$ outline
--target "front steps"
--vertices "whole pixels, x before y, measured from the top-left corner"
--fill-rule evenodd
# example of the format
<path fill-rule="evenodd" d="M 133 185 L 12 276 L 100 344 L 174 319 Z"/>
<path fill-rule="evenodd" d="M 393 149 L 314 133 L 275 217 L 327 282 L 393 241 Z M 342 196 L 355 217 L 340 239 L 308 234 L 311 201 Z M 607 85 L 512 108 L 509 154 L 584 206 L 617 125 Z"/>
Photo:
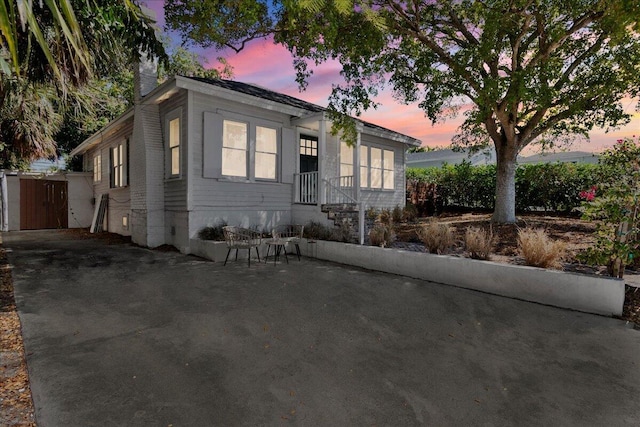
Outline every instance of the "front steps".
<path fill-rule="evenodd" d="M 344 239 L 346 240 L 350 240 L 357 243 L 359 228 L 359 206 L 355 203 L 339 203 L 337 204 L 325 204 L 321 205 L 321 212 L 326 213 L 328 219 L 333 221 L 334 224 L 338 229 L 343 230 L 350 235 L 350 239 Z"/>

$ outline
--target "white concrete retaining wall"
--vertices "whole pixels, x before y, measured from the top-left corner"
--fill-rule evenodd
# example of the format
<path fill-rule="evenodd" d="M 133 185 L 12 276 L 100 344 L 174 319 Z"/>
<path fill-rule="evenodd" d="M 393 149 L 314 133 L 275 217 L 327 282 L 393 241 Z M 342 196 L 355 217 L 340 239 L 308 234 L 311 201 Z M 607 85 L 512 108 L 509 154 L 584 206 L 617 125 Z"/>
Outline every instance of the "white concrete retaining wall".
<path fill-rule="evenodd" d="M 435 282 L 554 306 L 610 316 L 622 314 L 625 292 L 624 281 L 612 278 L 568 273 L 560 271 L 475 260 L 467 258 L 436 255 L 401 250 L 326 241 L 316 241 L 312 243 L 305 241 L 299 246 L 304 255 L 331 261 Z"/>
<path fill-rule="evenodd" d="M 214 241 L 195 239 L 190 239 L 189 249 L 188 253 L 217 262 L 224 262 L 228 251 L 228 248 L 225 241 Z M 247 258 L 248 251 L 244 249 L 238 250 L 238 260 L 246 260 Z M 261 259 L 267 252 L 266 244 L 262 243 L 258 248 Z M 236 251 L 234 248 L 229 255 L 229 261 L 235 261 Z M 251 255 L 252 261 L 257 259 L 256 251 L 253 247 L 251 250 Z"/>

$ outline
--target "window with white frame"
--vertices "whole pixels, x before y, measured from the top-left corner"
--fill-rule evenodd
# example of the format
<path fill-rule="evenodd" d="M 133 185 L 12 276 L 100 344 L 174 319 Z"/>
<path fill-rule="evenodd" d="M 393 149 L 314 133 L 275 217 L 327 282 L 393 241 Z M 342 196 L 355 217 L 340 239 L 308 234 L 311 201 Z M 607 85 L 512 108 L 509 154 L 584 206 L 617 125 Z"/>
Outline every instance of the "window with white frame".
<path fill-rule="evenodd" d="M 361 188 L 368 188 L 369 184 L 368 182 L 369 174 L 369 170 L 368 166 L 369 162 L 368 155 L 369 151 L 367 146 L 361 145 L 360 148 L 360 184 Z"/>
<path fill-rule="evenodd" d="M 340 177 L 353 177 L 354 173 L 353 166 L 354 154 L 353 156 L 354 150 L 352 147 L 348 146 L 346 142 L 340 142 Z"/>
<path fill-rule="evenodd" d="M 111 162 L 111 179 L 110 186 L 113 188 L 125 187 L 126 183 L 126 172 L 125 157 L 126 143 L 121 143 L 111 148 L 110 154 Z"/>
<path fill-rule="evenodd" d="M 277 177 L 277 145 L 277 130 L 272 128 L 260 126 L 256 126 L 256 137 L 255 160 L 255 171 L 254 175 L 256 179 L 262 179 L 275 180 Z"/>
<path fill-rule="evenodd" d="M 97 153 L 93 158 L 93 181 L 96 182 L 100 182 L 102 177 L 102 167 L 101 154 Z"/>
<path fill-rule="evenodd" d="M 392 190 L 395 188 L 394 171 L 394 152 L 390 150 L 383 150 L 383 188 L 387 190 Z"/>
<path fill-rule="evenodd" d="M 228 120 L 223 120 L 222 174 L 226 176 L 239 177 L 247 177 L 247 165 L 248 131 L 246 123 Z"/>
<path fill-rule="evenodd" d="M 169 120 L 169 130 L 168 141 L 169 149 L 170 169 L 169 167 L 171 177 L 179 177 L 181 172 L 180 161 L 181 133 L 180 124 L 180 118 L 177 117 Z"/>
<path fill-rule="evenodd" d="M 380 189 L 391 190 L 395 189 L 394 163 L 395 159 L 393 150 L 384 150 L 380 148 L 361 146 L 360 172 L 361 176 L 361 187 L 369 180 L 368 188 L 375 189 Z"/>

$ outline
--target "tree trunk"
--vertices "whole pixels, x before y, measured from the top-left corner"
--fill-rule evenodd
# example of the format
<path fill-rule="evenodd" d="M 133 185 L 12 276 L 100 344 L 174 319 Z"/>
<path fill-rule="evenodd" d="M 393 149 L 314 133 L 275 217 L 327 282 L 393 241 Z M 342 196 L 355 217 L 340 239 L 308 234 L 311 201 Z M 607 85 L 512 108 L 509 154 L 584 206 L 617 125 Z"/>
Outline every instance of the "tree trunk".
<path fill-rule="evenodd" d="M 515 208 L 515 178 L 517 150 L 508 146 L 511 145 L 507 143 L 500 147 L 496 146 L 497 167 L 496 186 L 496 193 L 495 206 L 492 221 L 498 223 L 516 223 Z"/>

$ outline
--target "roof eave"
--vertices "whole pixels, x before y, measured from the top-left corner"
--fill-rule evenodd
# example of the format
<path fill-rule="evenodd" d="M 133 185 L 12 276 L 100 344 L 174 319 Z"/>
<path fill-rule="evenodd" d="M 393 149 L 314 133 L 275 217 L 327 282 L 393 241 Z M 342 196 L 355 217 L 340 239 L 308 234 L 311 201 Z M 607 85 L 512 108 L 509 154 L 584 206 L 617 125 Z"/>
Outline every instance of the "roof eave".
<path fill-rule="evenodd" d="M 176 76 L 176 86 L 180 88 L 218 97 L 227 100 L 239 102 L 243 104 L 254 106 L 280 113 L 298 117 L 308 114 L 310 110 L 295 107 L 282 104 L 278 102 L 239 92 L 225 88 L 179 76 Z"/>
<path fill-rule="evenodd" d="M 130 107 L 129 109 L 95 133 L 86 139 L 69 153 L 72 156 L 83 154 L 90 149 L 96 144 L 100 142 L 103 136 L 118 128 L 127 121 L 133 117 L 134 113 L 134 107 Z"/>

